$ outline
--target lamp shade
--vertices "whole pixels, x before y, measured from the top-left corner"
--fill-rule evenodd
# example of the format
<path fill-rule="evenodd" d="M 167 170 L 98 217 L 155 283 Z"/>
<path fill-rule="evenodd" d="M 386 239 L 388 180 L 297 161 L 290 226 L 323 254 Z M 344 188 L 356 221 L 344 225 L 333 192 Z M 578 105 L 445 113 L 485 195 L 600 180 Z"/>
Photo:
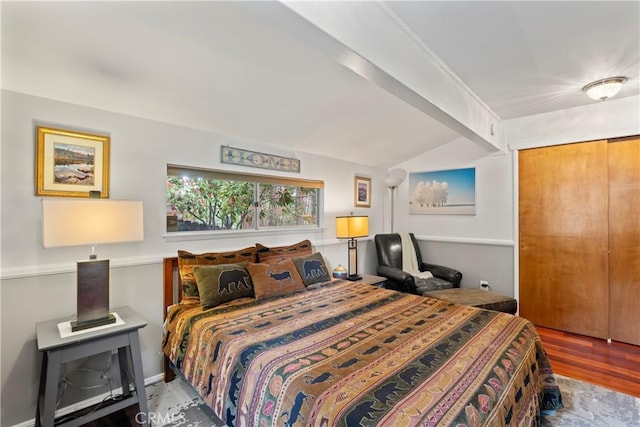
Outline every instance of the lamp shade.
<path fill-rule="evenodd" d="M 44 248 L 55 247 L 102 244 L 137 241 L 143 240 L 143 201 L 96 199 L 43 199 L 42 203 L 43 211 L 43 244 Z"/>
<path fill-rule="evenodd" d="M 368 216 L 342 216 L 340 217 L 336 217 L 336 237 L 340 239 L 349 239 L 361 237 L 367 237 L 369 232 L 368 229 Z"/>
<path fill-rule="evenodd" d="M 385 185 L 390 188 L 394 188 L 401 184 L 405 180 L 407 173 L 404 169 L 398 168 L 390 170 L 384 180 Z"/>

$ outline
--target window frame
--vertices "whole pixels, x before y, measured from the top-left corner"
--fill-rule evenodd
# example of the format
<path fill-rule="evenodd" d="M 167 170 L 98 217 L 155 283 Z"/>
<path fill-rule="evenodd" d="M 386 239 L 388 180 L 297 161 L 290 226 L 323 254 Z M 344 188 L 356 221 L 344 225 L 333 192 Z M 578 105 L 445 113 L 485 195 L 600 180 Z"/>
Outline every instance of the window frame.
<path fill-rule="evenodd" d="M 168 203 L 166 196 L 167 186 L 166 182 L 170 176 L 222 180 L 229 180 L 249 182 L 253 183 L 255 188 L 254 203 L 257 202 L 259 183 L 269 184 L 306 187 L 318 189 L 316 215 L 316 224 L 304 225 L 280 226 L 259 226 L 258 212 L 257 208 L 252 228 L 243 229 L 223 230 L 168 231 L 164 220 L 164 237 L 170 241 L 207 239 L 217 236 L 226 238 L 236 236 L 261 234 L 265 235 L 272 234 L 295 234 L 303 230 L 307 233 L 322 232 L 324 215 L 324 181 L 282 176 L 258 174 L 179 165 L 167 164 L 165 182 L 165 207 Z"/>

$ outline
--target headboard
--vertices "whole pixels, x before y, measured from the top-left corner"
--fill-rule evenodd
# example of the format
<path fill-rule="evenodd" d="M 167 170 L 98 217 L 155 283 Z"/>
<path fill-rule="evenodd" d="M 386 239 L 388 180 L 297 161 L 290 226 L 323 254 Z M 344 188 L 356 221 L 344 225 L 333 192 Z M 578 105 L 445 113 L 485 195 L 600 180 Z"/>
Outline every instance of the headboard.
<path fill-rule="evenodd" d="M 169 257 L 163 259 L 163 274 L 164 280 L 163 303 L 163 319 L 167 318 L 166 317 L 168 307 L 180 301 L 182 292 L 180 275 L 178 273 L 178 257 Z M 177 300 L 175 299 L 177 294 Z"/>
<path fill-rule="evenodd" d="M 180 276 L 177 271 L 178 269 L 178 257 L 170 257 L 168 258 L 164 258 L 163 263 L 163 321 L 166 319 L 168 307 L 181 300 L 182 289 Z M 173 380 L 176 374 L 171 370 L 169 359 L 164 355 L 164 381 L 167 382 Z M 177 300 L 175 299 L 177 294 Z"/>

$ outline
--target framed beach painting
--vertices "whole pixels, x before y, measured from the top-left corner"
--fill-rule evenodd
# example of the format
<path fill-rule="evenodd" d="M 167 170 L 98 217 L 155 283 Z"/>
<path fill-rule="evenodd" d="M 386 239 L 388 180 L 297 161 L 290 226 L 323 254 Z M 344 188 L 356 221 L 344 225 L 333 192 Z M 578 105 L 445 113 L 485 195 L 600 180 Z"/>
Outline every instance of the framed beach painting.
<path fill-rule="evenodd" d="M 366 177 L 355 176 L 354 181 L 354 188 L 355 192 L 354 197 L 354 207 L 365 207 L 369 208 L 371 205 L 371 179 Z"/>
<path fill-rule="evenodd" d="M 409 173 L 409 214 L 438 214 L 461 215 L 475 215 L 476 211 L 475 184 L 475 168 L 456 169 L 424 172 Z"/>
<path fill-rule="evenodd" d="M 90 197 L 90 195 L 99 193 L 101 198 L 107 198 L 109 194 L 109 159 L 110 137 L 48 127 L 36 126 L 36 196 L 45 196 Z"/>

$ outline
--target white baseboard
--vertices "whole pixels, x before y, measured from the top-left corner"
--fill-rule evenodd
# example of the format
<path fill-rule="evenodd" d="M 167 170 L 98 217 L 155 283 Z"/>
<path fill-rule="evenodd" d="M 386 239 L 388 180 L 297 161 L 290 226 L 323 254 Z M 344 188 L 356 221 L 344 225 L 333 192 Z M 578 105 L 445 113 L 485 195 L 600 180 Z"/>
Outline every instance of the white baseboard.
<path fill-rule="evenodd" d="M 56 418 L 73 413 L 73 412 L 87 408 L 100 402 L 111 394 L 107 392 L 93 397 L 56 410 L 55 415 Z M 144 379 L 145 386 L 159 382 L 164 380 L 164 374 L 162 373 Z M 11 427 L 35 427 L 35 418 L 33 418 L 17 424 Z M 113 395 L 117 395 L 122 394 L 122 387 L 113 390 Z"/>

